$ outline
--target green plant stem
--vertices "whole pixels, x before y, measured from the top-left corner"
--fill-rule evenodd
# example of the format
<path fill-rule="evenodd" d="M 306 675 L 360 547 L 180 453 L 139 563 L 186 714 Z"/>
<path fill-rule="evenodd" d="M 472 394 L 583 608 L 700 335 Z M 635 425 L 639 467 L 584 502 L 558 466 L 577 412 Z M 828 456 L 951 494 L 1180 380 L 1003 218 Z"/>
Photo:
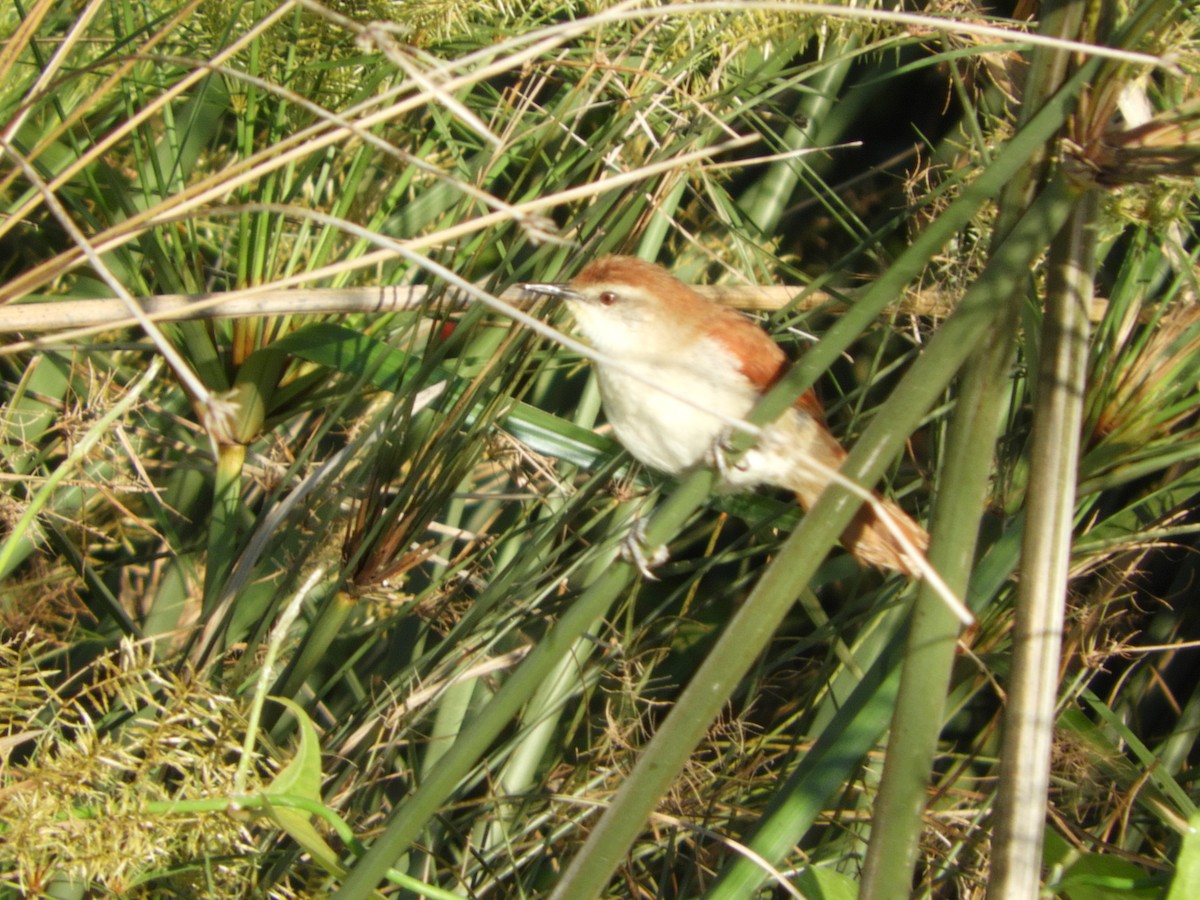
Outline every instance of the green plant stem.
<path fill-rule="evenodd" d="M 294 697 L 326 658 L 331 646 L 355 607 L 355 599 L 344 590 L 338 590 L 325 598 L 316 617 L 302 635 L 299 648 L 271 691 L 274 696 Z"/>
<path fill-rule="evenodd" d="M 1048 295 L 1033 423 L 1026 522 L 1022 550 L 1022 569 L 1014 627 L 1013 676 L 1007 699 L 989 898 L 1003 900 L 1034 896 L 1038 889 L 1058 685 L 1063 622 L 1071 551 L 1081 425 L 1087 372 L 1088 310 L 1092 301 L 1095 264 L 1095 223 L 1099 199 L 1092 193 L 1079 202 L 1068 224 L 1051 248 L 1047 285 Z"/>
<path fill-rule="evenodd" d="M 863 900 L 908 897 L 932 762 L 943 723 L 944 707 L 959 629 L 959 621 L 928 586 L 922 586 L 914 607 L 875 811 L 860 890 Z M 1009 300 L 989 338 L 969 363 L 955 408 L 932 519 L 933 542 L 928 557 L 956 595 L 963 595 L 971 572 L 981 509 L 985 506 L 995 446 L 1001 428 L 1019 316 L 1017 306 Z"/>
<path fill-rule="evenodd" d="M 205 598 L 204 608 L 206 613 L 212 613 L 217 598 L 224 587 L 226 577 L 233 566 L 236 551 L 239 520 L 242 513 L 242 475 L 246 457 L 246 446 L 239 444 L 225 443 L 219 445 L 214 476 L 212 518 L 209 526 L 204 590 Z"/>
<path fill-rule="evenodd" d="M 762 235 L 776 234 L 779 223 L 800 179 L 800 165 L 796 160 L 786 159 L 772 163 L 759 181 L 755 183 L 738 204 Z M 812 86 L 812 92 L 802 95 L 796 113 L 797 120 L 807 122 L 825 122 L 831 109 L 835 104 L 855 59 L 854 51 L 859 43 L 856 38 L 841 49 L 842 57 L 819 74 Z M 790 150 L 808 149 L 822 142 L 807 123 L 804 127 L 793 125 L 786 130 L 783 140 L 784 146 Z"/>
<path fill-rule="evenodd" d="M 496 777 L 499 796 L 519 798 L 534 788 L 539 766 L 544 758 L 555 749 L 554 739 L 559 730 L 560 720 L 570 698 L 582 694 L 584 686 L 581 675 L 587 660 L 596 648 L 596 643 L 587 636 L 603 629 L 603 620 L 597 620 L 588 627 L 586 634 L 574 643 L 530 700 L 522 714 L 522 738 Z M 492 849 L 512 844 L 514 831 L 520 832 L 519 819 L 523 806 L 519 801 L 502 803 L 487 823 L 480 844 L 481 853 L 486 854 Z"/>

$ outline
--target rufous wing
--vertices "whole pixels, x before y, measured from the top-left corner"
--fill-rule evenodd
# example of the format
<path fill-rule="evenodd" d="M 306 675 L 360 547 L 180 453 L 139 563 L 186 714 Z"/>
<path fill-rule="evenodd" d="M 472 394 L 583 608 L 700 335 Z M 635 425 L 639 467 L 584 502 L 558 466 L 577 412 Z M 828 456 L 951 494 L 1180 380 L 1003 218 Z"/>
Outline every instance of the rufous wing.
<path fill-rule="evenodd" d="M 714 307 L 716 311 L 706 329 L 707 336 L 728 350 L 733 357 L 739 360 L 740 372 L 764 395 L 787 373 L 791 363 L 785 353 L 765 331 L 755 323 L 733 311 L 722 307 Z M 810 388 L 795 401 L 795 407 L 819 422 L 824 423 L 824 411 L 814 391 Z"/>

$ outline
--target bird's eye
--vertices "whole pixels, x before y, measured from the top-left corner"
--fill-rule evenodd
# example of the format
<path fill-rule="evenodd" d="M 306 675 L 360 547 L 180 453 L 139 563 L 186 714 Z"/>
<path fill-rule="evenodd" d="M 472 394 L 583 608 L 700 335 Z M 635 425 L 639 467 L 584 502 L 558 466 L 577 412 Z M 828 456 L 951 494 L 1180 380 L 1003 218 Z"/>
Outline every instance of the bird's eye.
<path fill-rule="evenodd" d="M 605 291 L 599 294 L 598 301 L 603 305 L 608 306 L 617 302 L 618 298 L 617 293 L 610 291 Z"/>

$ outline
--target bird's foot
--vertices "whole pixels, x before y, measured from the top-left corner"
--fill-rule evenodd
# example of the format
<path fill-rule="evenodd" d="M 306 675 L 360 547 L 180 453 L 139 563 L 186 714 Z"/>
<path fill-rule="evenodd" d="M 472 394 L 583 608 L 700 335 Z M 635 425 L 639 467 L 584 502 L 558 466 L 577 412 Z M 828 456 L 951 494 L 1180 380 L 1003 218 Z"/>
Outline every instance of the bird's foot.
<path fill-rule="evenodd" d="M 707 456 L 708 461 L 719 477 L 720 485 L 727 489 L 746 489 L 756 487 L 761 481 L 756 469 L 760 464 L 761 453 L 757 447 L 753 447 L 739 454 L 735 452 L 732 428 L 724 428 L 709 449 Z"/>
<path fill-rule="evenodd" d="M 725 427 L 718 435 L 708 450 L 707 457 L 709 463 L 719 476 L 722 482 L 729 483 L 736 483 L 740 474 L 746 471 L 747 467 L 743 454 L 735 459 L 730 459 L 734 451 L 733 428 Z"/>
<path fill-rule="evenodd" d="M 655 581 L 659 580 L 652 569 L 663 564 L 669 559 L 669 552 L 664 544 L 651 549 L 647 545 L 645 530 L 645 521 L 639 517 L 622 541 L 620 556 L 634 565 L 647 580 Z"/>

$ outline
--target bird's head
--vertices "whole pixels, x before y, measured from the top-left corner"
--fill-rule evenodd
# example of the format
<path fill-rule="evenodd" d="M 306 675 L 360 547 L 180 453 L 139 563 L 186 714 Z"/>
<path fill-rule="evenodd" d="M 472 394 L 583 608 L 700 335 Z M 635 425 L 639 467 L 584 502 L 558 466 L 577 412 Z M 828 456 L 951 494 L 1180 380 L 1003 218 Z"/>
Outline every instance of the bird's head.
<path fill-rule="evenodd" d="M 527 291 L 557 298 L 567 303 L 581 331 L 599 351 L 617 354 L 628 353 L 633 347 L 652 352 L 667 352 L 675 342 L 687 339 L 692 329 L 712 313 L 714 306 L 660 266 L 629 256 L 605 256 L 587 265 L 568 283 L 525 283 L 520 286 Z"/>

